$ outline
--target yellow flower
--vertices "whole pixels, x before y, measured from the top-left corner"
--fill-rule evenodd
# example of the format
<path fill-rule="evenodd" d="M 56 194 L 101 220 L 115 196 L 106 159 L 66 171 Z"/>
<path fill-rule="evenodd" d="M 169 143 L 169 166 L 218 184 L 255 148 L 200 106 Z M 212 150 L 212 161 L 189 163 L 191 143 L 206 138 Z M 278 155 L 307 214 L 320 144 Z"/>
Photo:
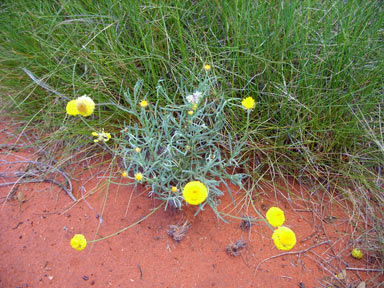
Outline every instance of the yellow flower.
<path fill-rule="evenodd" d="M 193 104 L 192 109 L 195 110 L 196 110 L 198 105 L 197 104 Z"/>
<path fill-rule="evenodd" d="M 193 115 L 193 111 L 191 110 L 189 111 L 188 112 L 188 113 L 190 116 Z"/>
<path fill-rule="evenodd" d="M 87 245 L 87 241 L 83 234 L 75 234 L 73 238 L 71 239 L 70 244 L 75 250 L 83 250 Z"/>
<path fill-rule="evenodd" d="M 178 190 L 176 186 L 172 186 L 171 191 L 174 193 L 178 192 L 176 191 Z"/>
<path fill-rule="evenodd" d="M 208 194 L 208 190 L 206 186 L 202 183 L 199 181 L 191 181 L 184 186 L 183 191 L 183 196 L 185 200 L 188 204 L 195 205 L 197 205 L 201 203 L 207 199 Z"/>
<path fill-rule="evenodd" d="M 245 109 L 250 110 L 248 109 L 253 109 L 255 106 L 255 102 L 253 98 L 252 97 L 248 97 L 242 100 L 242 105 Z"/>
<path fill-rule="evenodd" d="M 210 71 L 211 70 L 211 66 L 209 64 L 205 64 L 204 66 L 204 70 L 206 71 Z"/>
<path fill-rule="evenodd" d="M 135 174 L 135 178 L 139 183 L 143 178 L 143 177 L 142 173 L 139 172 Z"/>
<path fill-rule="evenodd" d="M 140 105 L 143 109 L 144 108 L 148 106 L 148 102 L 146 100 L 142 100 L 140 103 Z"/>
<path fill-rule="evenodd" d="M 129 174 L 125 171 L 124 170 L 121 174 L 122 177 L 127 177 L 128 175 Z"/>
<path fill-rule="evenodd" d="M 295 246 L 296 242 L 296 237 L 294 232 L 289 228 L 284 226 L 279 226 L 274 232 L 272 236 L 272 238 L 274 241 L 274 243 L 279 250 L 289 250 L 293 248 Z"/>
<path fill-rule="evenodd" d="M 277 227 L 282 225 L 283 224 L 285 220 L 285 216 L 283 211 L 280 208 L 276 207 L 272 207 L 267 211 L 266 216 L 266 217 L 268 221 L 273 227 Z"/>
<path fill-rule="evenodd" d="M 137 153 L 140 153 L 141 152 L 141 148 L 137 147 L 133 150 Z"/>
<path fill-rule="evenodd" d="M 107 142 L 111 139 L 111 135 L 110 133 L 106 133 L 105 134 L 104 129 L 101 133 L 93 132 L 92 133 L 93 136 L 98 137 L 98 138 L 93 141 L 96 143 L 100 141 Z"/>
<path fill-rule="evenodd" d="M 74 100 L 69 101 L 66 106 L 66 111 L 68 115 L 72 115 L 75 116 L 80 114 L 81 115 L 85 117 L 89 116 L 93 113 L 95 108 L 95 104 L 93 100 L 89 97 L 85 95 L 82 96 Z"/>
<path fill-rule="evenodd" d="M 357 259 L 362 259 L 363 255 L 362 251 L 360 249 L 354 248 L 352 251 L 351 255 L 353 255 L 351 256 Z"/>

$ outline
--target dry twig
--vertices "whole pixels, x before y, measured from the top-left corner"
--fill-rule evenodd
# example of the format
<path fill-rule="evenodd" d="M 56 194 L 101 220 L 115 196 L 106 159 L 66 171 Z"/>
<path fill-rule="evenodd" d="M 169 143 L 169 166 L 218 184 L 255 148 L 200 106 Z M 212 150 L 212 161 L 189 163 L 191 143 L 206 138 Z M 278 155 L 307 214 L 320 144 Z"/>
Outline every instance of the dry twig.
<path fill-rule="evenodd" d="M 66 173 L 59 169 L 55 167 L 48 164 L 36 161 L 29 160 L 27 161 L 14 161 L 12 162 L 0 159 L 1 162 L 0 165 L 17 164 L 23 163 L 24 164 L 31 164 L 33 165 L 46 167 L 51 169 L 51 171 L 54 171 L 58 173 L 63 176 L 66 181 L 69 187 L 65 187 L 64 185 L 53 179 L 34 179 L 24 180 L 22 181 L 23 178 L 30 176 L 39 176 L 35 174 L 27 172 L 20 176 L 20 178 L 15 182 L 1 183 L 0 186 L 6 186 L 19 184 L 26 183 L 50 182 L 57 185 L 64 190 L 69 197 L 74 201 L 78 200 L 73 196 L 72 191 L 73 190 L 72 185 L 70 178 Z M 15 176 L 17 176 L 16 173 Z"/>
<path fill-rule="evenodd" d="M 265 259 L 258 264 L 255 269 L 255 273 L 254 271 L 255 275 L 260 265 L 267 261 L 271 260 L 272 259 L 287 255 L 302 254 L 308 251 L 324 244 L 328 244 L 330 241 L 328 240 L 314 245 L 303 250 L 299 251 L 295 251 L 287 252 L 276 255 L 270 257 Z"/>

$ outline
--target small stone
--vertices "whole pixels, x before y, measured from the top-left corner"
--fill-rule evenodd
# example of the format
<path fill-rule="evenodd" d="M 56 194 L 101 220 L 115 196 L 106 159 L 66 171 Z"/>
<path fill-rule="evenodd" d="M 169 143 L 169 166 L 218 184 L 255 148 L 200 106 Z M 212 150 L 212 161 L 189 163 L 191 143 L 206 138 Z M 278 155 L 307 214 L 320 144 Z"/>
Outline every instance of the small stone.
<path fill-rule="evenodd" d="M 85 275 L 84 276 L 83 274 L 82 279 L 86 281 L 89 280 L 89 277 Z"/>
<path fill-rule="evenodd" d="M 48 276 L 48 279 L 52 281 L 54 278 L 54 276 Z"/>
<path fill-rule="evenodd" d="M 299 285 L 300 288 L 305 288 L 305 287 L 304 283 L 300 282 Z"/>
<path fill-rule="evenodd" d="M 90 285 L 94 285 L 95 283 L 95 281 L 93 280 L 91 280 Z"/>

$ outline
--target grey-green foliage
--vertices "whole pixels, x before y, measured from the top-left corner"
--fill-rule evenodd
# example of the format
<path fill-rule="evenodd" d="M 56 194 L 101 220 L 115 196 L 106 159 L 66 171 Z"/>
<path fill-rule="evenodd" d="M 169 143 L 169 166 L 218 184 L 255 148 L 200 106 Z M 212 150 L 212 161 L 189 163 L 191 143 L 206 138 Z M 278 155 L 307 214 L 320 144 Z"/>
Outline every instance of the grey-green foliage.
<path fill-rule="evenodd" d="M 142 183 L 150 188 L 149 194 L 167 202 L 167 205 L 181 209 L 183 204 L 182 191 L 184 185 L 190 181 L 200 181 L 206 185 L 209 191 L 208 199 L 199 207 L 201 208 L 208 203 L 214 210 L 218 203 L 217 195 L 222 197 L 223 193 L 218 187 L 222 181 L 232 197 L 232 193 L 224 180 L 228 180 L 241 186 L 241 180 L 247 175 L 239 173 L 228 173 L 229 167 L 240 167 L 239 158 L 242 144 L 238 140 L 236 145 L 233 144 L 229 133 L 225 133 L 226 129 L 225 109 L 235 105 L 229 100 L 225 100 L 224 95 L 210 95 L 210 79 L 207 79 L 199 84 L 197 91 L 201 92 L 201 96 L 195 108 L 187 99 L 187 92 L 183 93 L 184 103 L 176 103 L 169 97 L 161 86 L 157 87 L 157 98 L 167 99 L 167 103 L 163 106 L 158 103 L 151 103 L 145 108 L 140 107 L 140 102 L 147 97 L 140 97 L 143 81 L 138 81 L 135 87 L 133 95 L 125 92 L 125 98 L 130 107 L 121 108 L 137 119 L 132 126 L 128 125 L 121 132 L 120 149 L 129 177 L 135 181 L 135 173 L 142 173 L 144 177 Z M 178 189 L 175 194 L 170 190 L 175 185 Z M 141 152 L 135 152 L 136 147 L 141 148 Z M 226 156 L 223 155 L 223 151 L 227 151 Z M 192 116 L 187 112 L 193 111 Z"/>

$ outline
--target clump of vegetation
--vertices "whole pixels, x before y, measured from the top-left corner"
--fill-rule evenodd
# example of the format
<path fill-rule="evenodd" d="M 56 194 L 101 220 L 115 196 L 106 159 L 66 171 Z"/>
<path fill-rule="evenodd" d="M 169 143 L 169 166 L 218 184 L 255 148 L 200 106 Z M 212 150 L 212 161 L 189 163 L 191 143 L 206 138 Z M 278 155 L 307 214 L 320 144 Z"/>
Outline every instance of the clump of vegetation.
<path fill-rule="evenodd" d="M 243 173 L 232 173 L 234 168 L 241 167 L 240 159 L 242 148 L 245 142 L 233 141 L 231 134 L 228 130 L 226 114 L 227 110 L 234 109 L 241 112 L 240 99 L 226 99 L 223 94 L 211 93 L 211 78 L 207 78 L 199 84 L 196 89 L 189 91 L 183 90 L 181 104 L 173 97 L 168 96 L 161 86 L 157 87 L 157 99 L 166 99 L 166 104 L 161 105 L 159 100 L 155 102 L 146 100 L 148 96 L 142 94 L 143 81 L 138 81 L 132 94 L 127 91 L 124 95 L 128 107 L 118 106 L 131 115 L 131 125 L 126 125 L 119 140 L 119 153 L 122 157 L 127 176 L 133 180 L 132 184 L 140 183 L 150 188 L 150 195 L 167 202 L 166 206 L 181 209 L 184 201 L 195 206 L 203 202 L 201 209 L 208 203 L 216 212 L 216 207 L 219 201 L 218 196 L 222 196 L 223 192 L 218 188 L 221 183 L 226 185 L 228 193 L 233 197 L 226 181 L 242 186 L 241 180 L 248 176 Z"/>

